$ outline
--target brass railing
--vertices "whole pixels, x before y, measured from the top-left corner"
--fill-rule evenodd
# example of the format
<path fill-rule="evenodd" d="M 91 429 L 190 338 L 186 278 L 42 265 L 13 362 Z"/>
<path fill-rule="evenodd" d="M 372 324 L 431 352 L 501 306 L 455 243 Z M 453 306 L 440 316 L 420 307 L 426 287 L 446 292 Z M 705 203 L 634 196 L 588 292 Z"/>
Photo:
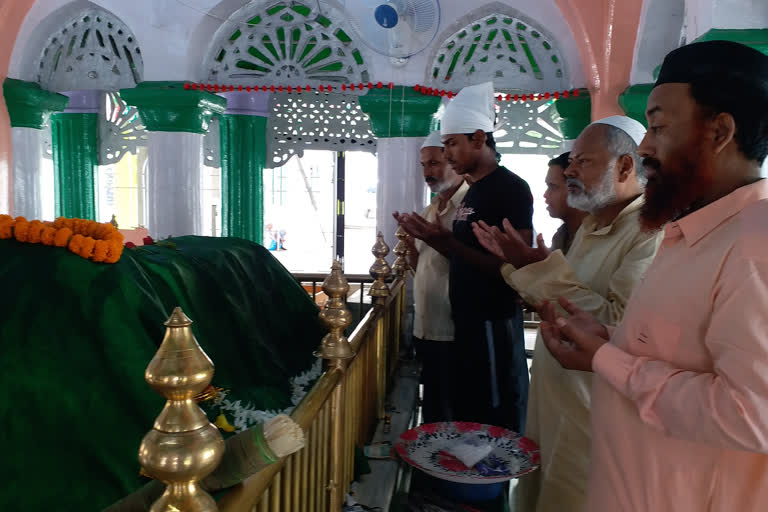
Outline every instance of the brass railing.
<path fill-rule="evenodd" d="M 214 367 L 191 335 L 190 322 L 178 309 L 168 321 L 166 339 L 146 372 L 148 382 L 168 396 L 172 411 L 183 411 L 166 419 L 168 404 L 142 444 L 140 459 L 143 466 L 169 485 L 163 498 L 170 504 L 162 509 L 233 512 L 340 512 L 353 479 L 355 446 L 363 446 L 370 441 L 377 422 L 384 418 L 388 383 L 397 363 L 400 340 L 404 319 L 407 266 L 404 251 L 397 251 L 396 276 L 390 287 L 386 284 L 393 274 L 385 258 L 389 250 L 380 233 L 372 250 L 377 259 L 369 271 L 373 280 L 369 289 L 373 306 L 356 326 L 348 339 L 344 333 L 352 322 L 352 315 L 346 305 L 350 287 L 337 261 L 321 286 L 327 297 L 319 316 L 329 329 L 315 355 L 325 360 L 325 371 L 291 415 L 305 433 L 305 444 L 303 449 L 266 467 L 240 484 L 230 488 L 216 504 L 196 483 L 215 468 L 223 450 L 221 437 L 192 399 L 209 383 Z M 190 432 L 198 433 L 207 424 L 215 435 L 200 439 L 190 437 Z M 188 466 L 176 464 L 181 456 L 196 463 Z M 188 352 L 196 355 L 198 364 L 189 364 Z M 165 457 L 167 450 L 173 450 L 174 457 Z M 177 422 L 166 428 L 164 420 Z M 157 432 L 158 424 L 166 430 Z"/>
<path fill-rule="evenodd" d="M 220 512 L 339 512 L 353 478 L 355 445 L 362 446 L 370 440 L 378 420 L 384 419 L 388 380 L 396 366 L 405 312 L 405 287 L 407 267 L 398 266 L 398 274 L 390 286 L 385 285 L 392 271 L 384 259 L 389 250 L 380 235 L 372 252 L 378 257 L 370 272 L 375 279 L 370 291 L 375 305 L 360 321 L 348 339 L 341 334 L 352 320 L 345 303 L 349 287 L 337 263 L 322 286 L 328 298 L 320 317 L 330 326 L 330 334 L 324 338 L 318 355 L 326 360 L 326 370 L 292 414 L 292 418 L 306 431 L 306 443 L 304 449 L 270 466 L 227 492 L 218 503 Z"/>
<path fill-rule="evenodd" d="M 345 274 L 346 279 L 350 287 L 347 297 L 347 302 L 350 306 L 354 305 L 355 310 L 353 316 L 356 318 L 352 325 L 356 325 L 361 322 L 364 315 L 371 306 L 371 301 L 368 295 L 371 286 L 375 279 L 368 274 Z M 292 275 L 312 298 L 318 306 L 323 307 L 328 298 L 323 291 L 321 285 L 328 274 L 316 273 L 293 273 Z"/>

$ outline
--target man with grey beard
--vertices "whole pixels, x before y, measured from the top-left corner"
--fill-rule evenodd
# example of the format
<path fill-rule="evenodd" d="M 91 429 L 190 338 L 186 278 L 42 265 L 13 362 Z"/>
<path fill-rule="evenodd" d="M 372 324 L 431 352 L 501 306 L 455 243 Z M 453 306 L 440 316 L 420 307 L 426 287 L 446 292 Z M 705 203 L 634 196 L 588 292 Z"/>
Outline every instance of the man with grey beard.
<path fill-rule="evenodd" d="M 604 324 L 615 325 L 620 321 L 633 288 L 650 264 L 662 239 L 661 233 L 643 233 L 638 221 L 645 179 L 637 154 L 638 146 L 645 133 L 644 126 L 625 116 L 613 116 L 595 122 L 588 126 L 576 140 L 570 155 L 570 164 L 565 172 L 568 189 L 568 205 L 588 212 L 567 254 L 559 250 L 550 253 L 541 241 L 536 249 L 527 246 L 512 227 L 505 224 L 504 232 L 481 224 L 473 226 L 478 238 L 484 246 L 507 261 L 500 269 L 505 281 L 531 305 L 562 297 L 599 318 Z M 541 470 L 521 479 L 516 491 L 517 510 L 535 512 L 583 511 L 589 470 L 591 373 L 564 370 L 545 347 L 539 333 L 535 347 L 525 435 L 540 444 L 542 459 Z"/>
<path fill-rule="evenodd" d="M 450 370 L 454 338 L 454 325 L 451 315 L 451 306 L 449 298 L 449 259 L 422 241 L 409 237 L 410 249 L 410 265 L 415 269 L 414 286 L 414 322 L 413 333 L 416 344 L 417 357 L 422 366 L 421 382 L 423 386 L 422 407 L 422 416 L 425 423 L 454 420 L 448 383 L 455 377 Z M 470 186 L 453 169 L 445 158 L 439 130 L 426 137 L 420 153 L 424 179 L 434 196 L 430 204 L 420 215 L 428 221 L 438 223 L 450 230 L 458 208 Z"/>

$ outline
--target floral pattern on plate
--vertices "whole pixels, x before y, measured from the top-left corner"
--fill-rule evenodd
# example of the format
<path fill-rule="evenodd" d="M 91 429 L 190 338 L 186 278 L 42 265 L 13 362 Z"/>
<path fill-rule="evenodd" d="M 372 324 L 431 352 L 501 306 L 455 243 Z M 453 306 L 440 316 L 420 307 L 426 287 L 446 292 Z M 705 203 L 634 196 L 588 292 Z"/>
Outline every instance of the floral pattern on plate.
<path fill-rule="evenodd" d="M 421 425 L 402 434 L 396 444 L 395 448 L 400 457 L 409 464 L 437 478 L 460 483 L 487 484 L 503 482 L 523 475 L 533 471 L 539 467 L 540 461 L 539 449 L 535 442 L 512 431 L 500 427 L 470 422 L 441 422 Z M 489 443 L 493 448 L 488 457 L 503 462 L 509 470 L 505 475 L 484 476 L 474 468 L 468 468 L 448 452 L 450 447 L 469 437 Z"/>

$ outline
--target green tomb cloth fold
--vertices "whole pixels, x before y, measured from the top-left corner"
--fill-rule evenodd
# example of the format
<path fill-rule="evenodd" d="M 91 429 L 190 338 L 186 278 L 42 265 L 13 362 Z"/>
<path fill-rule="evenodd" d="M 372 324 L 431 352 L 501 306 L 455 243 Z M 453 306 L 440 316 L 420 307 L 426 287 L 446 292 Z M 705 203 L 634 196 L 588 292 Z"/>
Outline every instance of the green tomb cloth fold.
<path fill-rule="evenodd" d="M 92 263 L 63 249 L 0 239 L 0 345 L 2 352 L 0 412 L 5 438 L 1 478 L 0 510 L 100 510 L 146 483 L 139 475 L 138 445 L 165 403 L 144 381 L 144 371 L 166 332 L 163 323 L 177 304 L 195 323 L 191 326 L 198 341 L 217 367 L 212 385 L 226 389 L 224 400 L 202 404 L 212 422 L 221 411 L 239 429 L 250 427 L 259 419 L 291 408 L 320 372 L 312 353 L 325 333 L 317 319 L 317 307 L 291 275 L 265 248 L 246 240 L 231 238 L 180 237 L 163 244 L 124 250 L 121 260 L 114 265 Z"/>

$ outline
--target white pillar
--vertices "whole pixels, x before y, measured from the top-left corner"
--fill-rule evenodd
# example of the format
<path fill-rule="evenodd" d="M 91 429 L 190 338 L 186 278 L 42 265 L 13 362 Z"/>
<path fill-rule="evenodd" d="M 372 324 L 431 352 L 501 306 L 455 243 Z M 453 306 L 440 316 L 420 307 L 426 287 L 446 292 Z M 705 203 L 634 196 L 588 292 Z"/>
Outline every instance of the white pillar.
<path fill-rule="evenodd" d="M 379 138 L 377 142 L 378 168 L 377 203 L 377 230 L 382 232 L 388 246 L 393 249 L 397 241 L 394 235 L 397 225 L 391 214 L 396 211 L 403 213 L 420 212 L 424 207 L 424 184 L 423 175 L 420 163 L 420 150 L 424 137 L 399 137 L 397 138 Z"/>
<path fill-rule="evenodd" d="M 43 220 L 43 183 L 41 173 L 42 147 L 42 130 L 23 127 L 14 127 L 12 131 L 13 157 L 13 216 L 22 216 L 30 220 Z M 44 194 L 49 197 L 53 194 Z"/>
<path fill-rule="evenodd" d="M 7 161 L 5 162 L 0 161 L 0 214 L 12 214 L 11 209 L 10 211 L 12 200 L 12 183 L 11 185 L 12 174 Z"/>
<path fill-rule="evenodd" d="M 151 236 L 157 240 L 171 236 L 196 235 L 201 234 L 201 167 L 203 159 L 202 133 L 151 131 L 148 135 L 148 229 Z"/>

